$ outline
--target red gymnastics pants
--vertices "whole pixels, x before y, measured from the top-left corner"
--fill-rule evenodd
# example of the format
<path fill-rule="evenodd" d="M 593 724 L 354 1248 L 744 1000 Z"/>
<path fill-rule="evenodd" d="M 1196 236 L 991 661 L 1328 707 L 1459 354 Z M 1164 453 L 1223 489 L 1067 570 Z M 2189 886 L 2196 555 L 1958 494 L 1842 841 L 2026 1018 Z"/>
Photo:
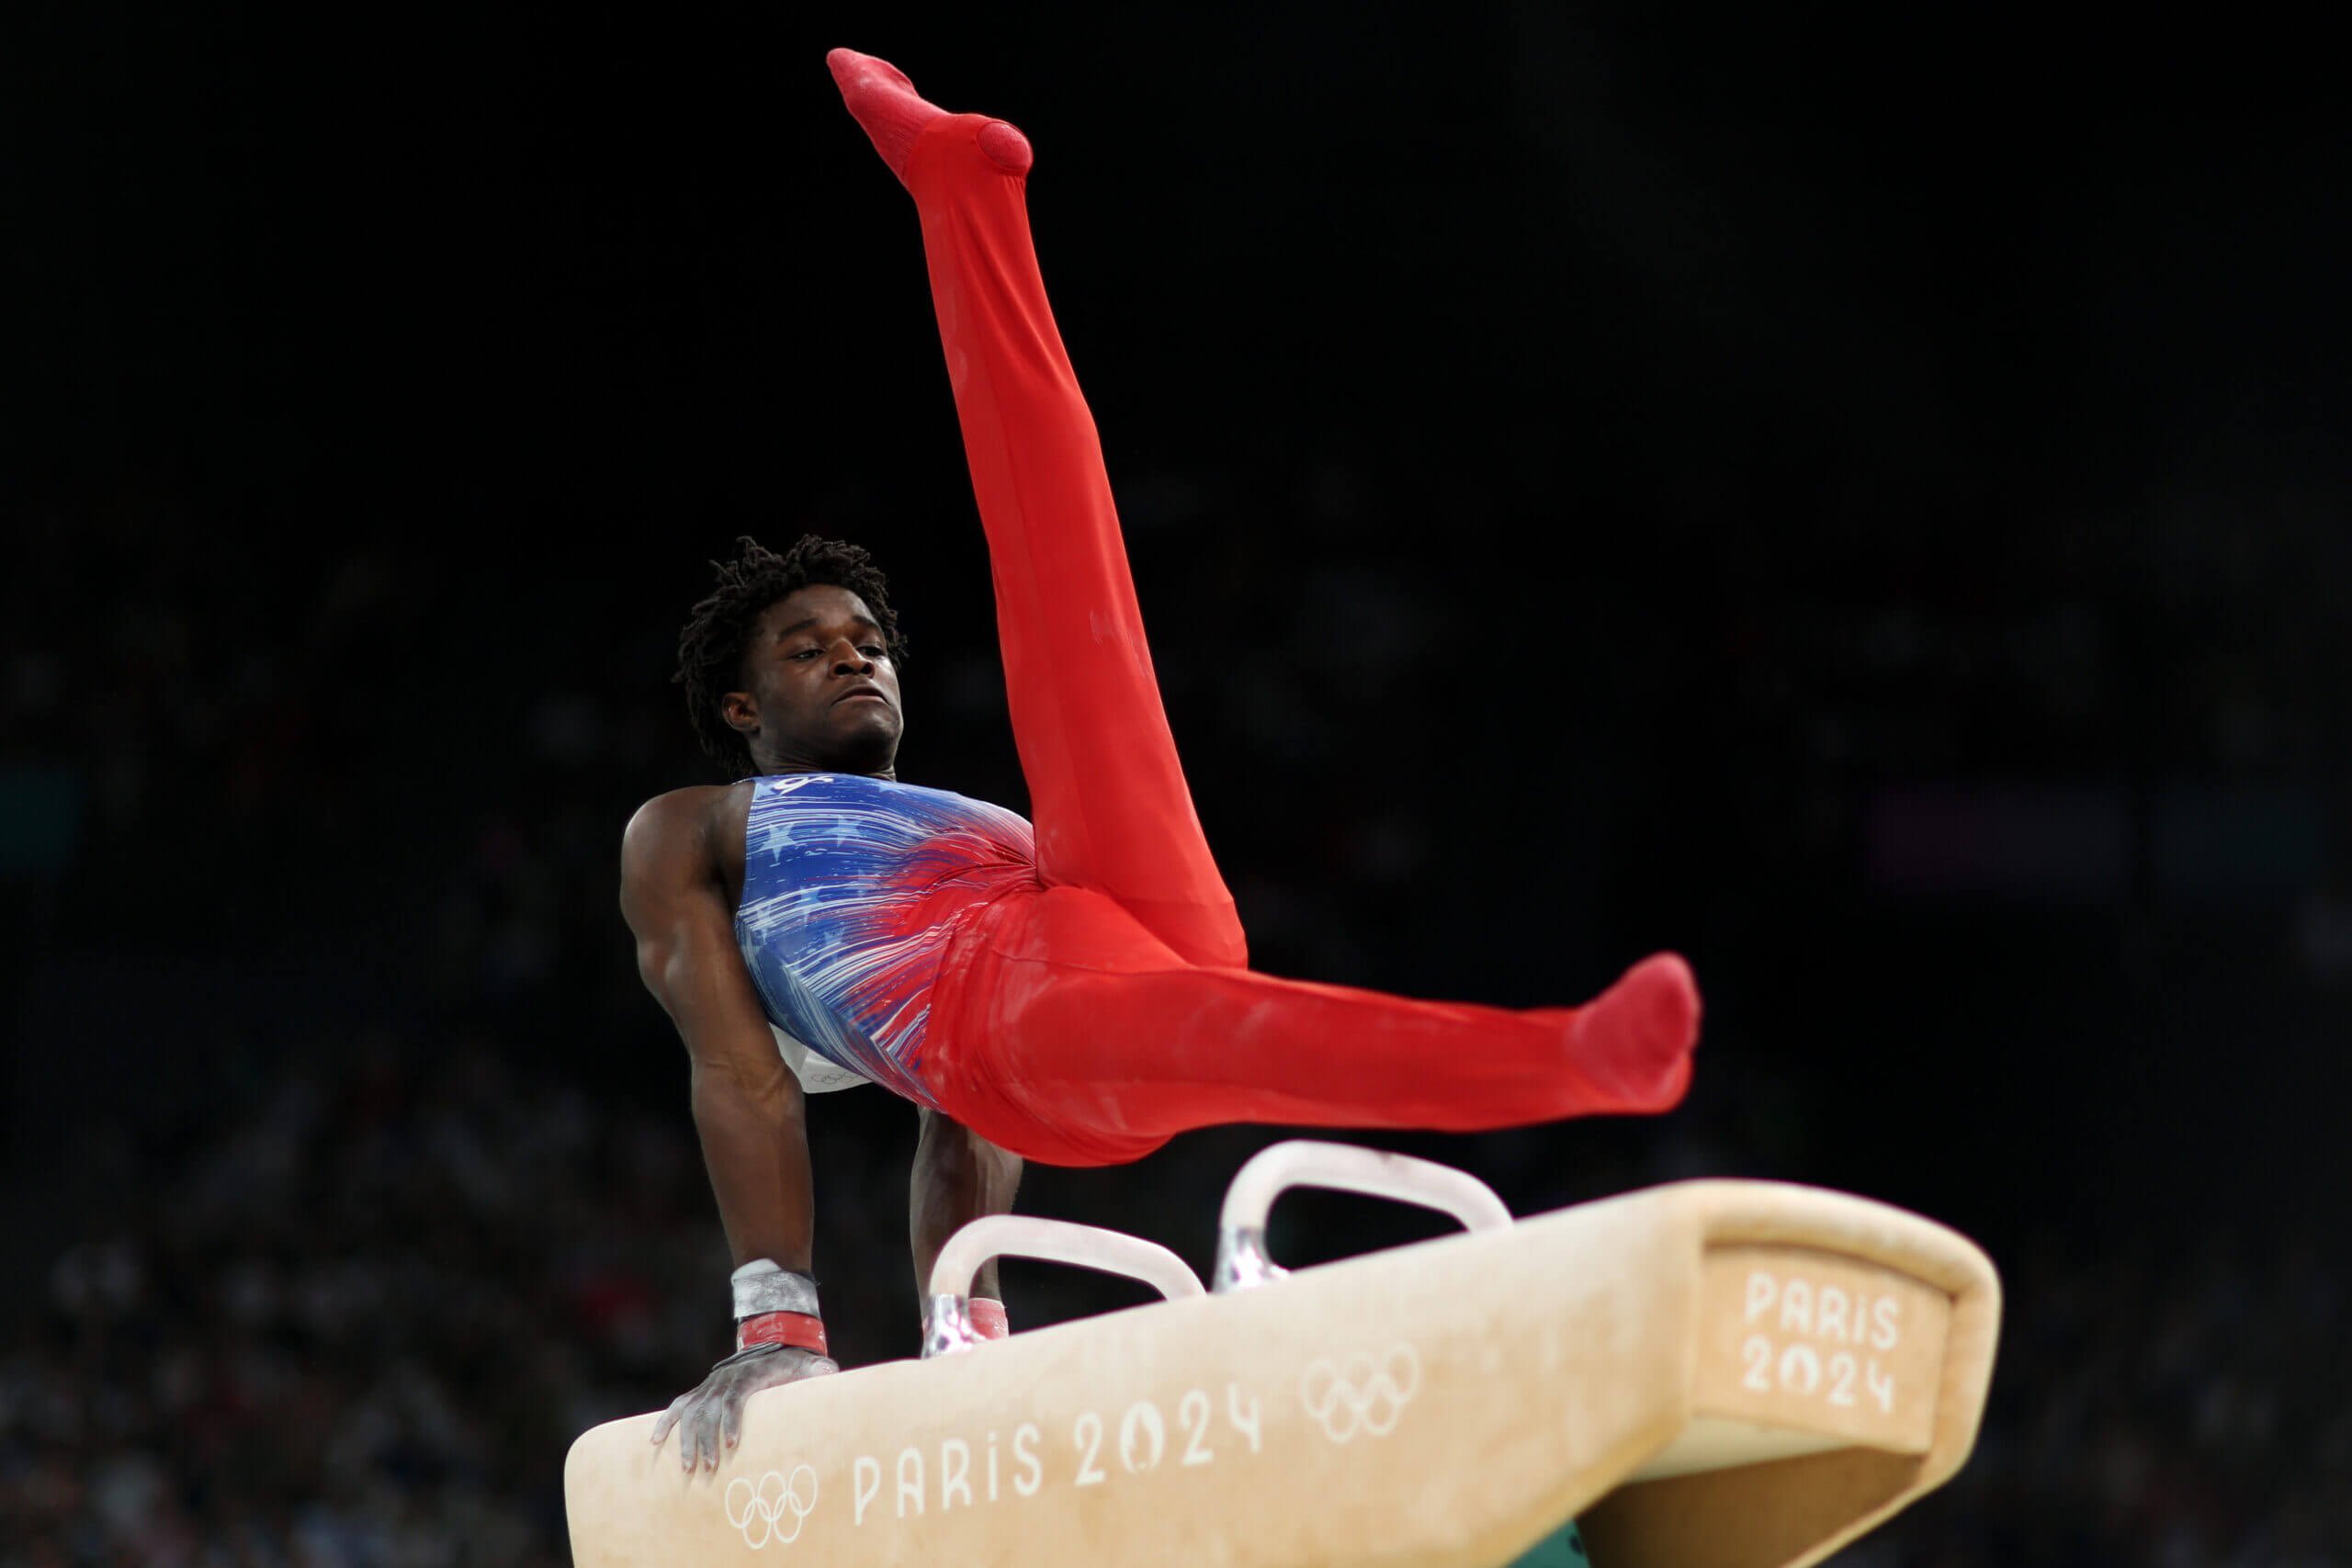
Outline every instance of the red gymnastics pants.
<path fill-rule="evenodd" d="M 1046 1163 L 1091 1166 L 1136 1159 L 1180 1131 L 1236 1122 L 1474 1131 L 1592 1113 L 1659 1111 L 1678 1102 L 1688 1083 L 1699 1006 L 1686 966 L 1671 954 L 1649 958 L 1588 1008 L 1520 1010 L 1430 1002 L 1249 971 L 1243 932 L 1201 829 L 1159 699 L 1098 440 L 1048 307 L 1024 215 L 1028 144 L 1007 125 L 971 115 L 931 118 L 895 164 L 919 205 L 932 290 L 990 559 L 1012 722 L 1032 798 L 1039 880 L 974 910 L 947 949 L 933 993 L 923 1073 L 944 1111 L 1001 1146 Z M 875 129 L 844 75 L 853 112 Z"/>

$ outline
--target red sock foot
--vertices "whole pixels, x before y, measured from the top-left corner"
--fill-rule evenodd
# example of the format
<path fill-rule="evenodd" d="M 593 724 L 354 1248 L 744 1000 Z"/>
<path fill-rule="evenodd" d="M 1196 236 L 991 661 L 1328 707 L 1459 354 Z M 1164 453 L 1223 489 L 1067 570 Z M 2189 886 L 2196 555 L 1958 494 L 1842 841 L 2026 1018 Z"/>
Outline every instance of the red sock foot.
<path fill-rule="evenodd" d="M 905 183 L 908 159 L 920 134 L 947 113 L 920 96 L 905 74 L 885 61 L 844 49 L 831 50 L 826 59 L 850 112 L 865 130 L 893 174 Z M 1003 121 L 991 121 L 981 127 L 978 139 L 981 151 L 1000 168 L 1010 174 L 1025 174 L 1034 157 L 1023 133 Z"/>
<path fill-rule="evenodd" d="M 1571 1038 L 1576 1070 L 1601 1090 L 1621 1099 L 1627 1111 L 1659 1111 L 1678 1104 L 1688 1088 L 1700 1014 L 1699 996 L 1688 964 L 1677 954 L 1658 953 L 1638 963 L 1592 1003 L 1577 1010 Z"/>

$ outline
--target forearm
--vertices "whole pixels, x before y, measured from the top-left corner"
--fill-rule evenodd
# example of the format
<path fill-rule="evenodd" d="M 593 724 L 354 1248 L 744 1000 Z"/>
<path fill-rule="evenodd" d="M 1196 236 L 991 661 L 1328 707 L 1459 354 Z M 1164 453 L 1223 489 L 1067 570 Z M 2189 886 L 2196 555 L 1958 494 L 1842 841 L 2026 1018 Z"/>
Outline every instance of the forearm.
<path fill-rule="evenodd" d="M 975 1218 L 1011 1212 L 1022 1168 L 1019 1157 L 1000 1148 L 942 1113 L 925 1109 L 910 1184 L 910 1238 L 919 1298 L 928 1294 L 932 1269 L 947 1240 L 963 1225 Z M 975 1279 L 972 1294 L 1001 1300 L 995 1260 L 989 1260 Z"/>
<path fill-rule="evenodd" d="M 717 1468 L 741 1439 L 747 1401 L 754 1393 L 835 1371 L 809 1279 L 813 1215 L 802 1092 L 779 1061 L 775 1077 L 763 1071 L 697 1062 L 691 1094 L 693 1111 L 738 1273 L 731 1284 L 735 1322 L 734 1353 L 721 1358 L 700 1385 L 673 1402 L 652 1427 L 651 1439 L 658 1446 L 673 1427 L 679 1431 L 679 1459 L 684 1469 Z M 753 1259 L 770 1259 L 778 1269 L 741 1269 Z"/>
<path fill-rule="evenodd" d="M 692 1105 L 707 1167 L 735 1265 L 763 1258 L 797 1273 L 812 1273 L 814 1218 L 813 1191 L 802 1091 L 779 1059 L 773 1070 L 749 1075 L 724 1067 L 698 1064 L 693 1071 Z"/>

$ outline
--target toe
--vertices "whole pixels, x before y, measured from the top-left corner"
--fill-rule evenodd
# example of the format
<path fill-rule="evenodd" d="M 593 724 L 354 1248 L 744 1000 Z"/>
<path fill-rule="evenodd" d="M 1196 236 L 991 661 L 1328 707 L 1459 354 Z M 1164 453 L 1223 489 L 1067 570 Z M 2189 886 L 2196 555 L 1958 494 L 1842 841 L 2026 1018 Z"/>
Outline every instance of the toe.
<path fill-rule="evenodd" d="M 827 64 L 838 85 L 845 91 L 863 85 L 876 85 L 893 87 L 913 96 L 915 91 L 910 78 L 888 62 L 847 49 L 833 49 L 827 53 Z"/>

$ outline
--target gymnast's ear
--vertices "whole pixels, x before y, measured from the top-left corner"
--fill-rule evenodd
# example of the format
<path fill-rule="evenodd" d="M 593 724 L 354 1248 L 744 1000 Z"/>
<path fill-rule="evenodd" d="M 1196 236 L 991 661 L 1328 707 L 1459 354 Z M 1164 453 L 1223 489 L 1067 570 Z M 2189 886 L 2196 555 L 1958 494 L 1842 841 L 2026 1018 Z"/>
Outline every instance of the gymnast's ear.
<path fill-rule="evenodd" d="M 758 733 L 761 728 L 760 715 L 752 694 L 747 691 L 732 691 L 720 695 L 718 705 L 720 716 L 729 727 L 747 737 Z"/>

